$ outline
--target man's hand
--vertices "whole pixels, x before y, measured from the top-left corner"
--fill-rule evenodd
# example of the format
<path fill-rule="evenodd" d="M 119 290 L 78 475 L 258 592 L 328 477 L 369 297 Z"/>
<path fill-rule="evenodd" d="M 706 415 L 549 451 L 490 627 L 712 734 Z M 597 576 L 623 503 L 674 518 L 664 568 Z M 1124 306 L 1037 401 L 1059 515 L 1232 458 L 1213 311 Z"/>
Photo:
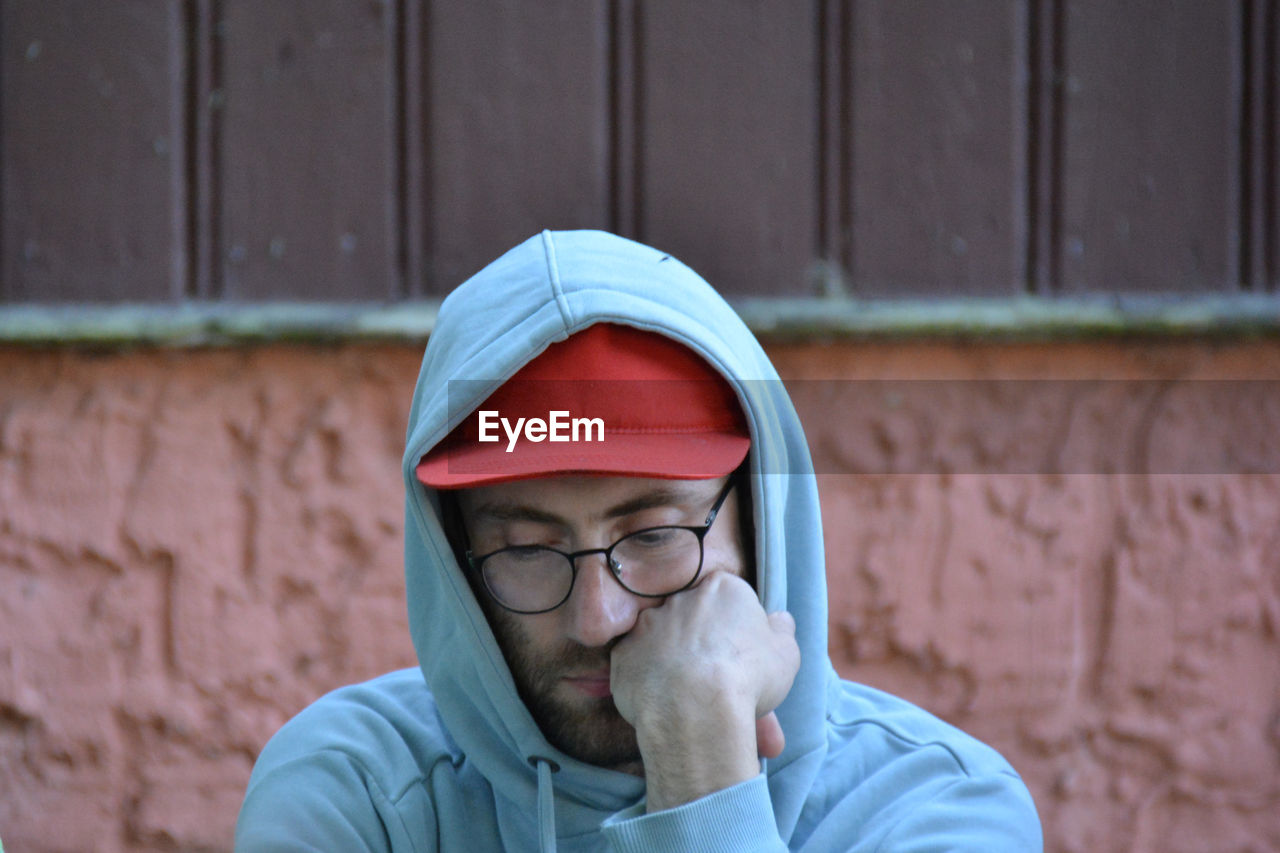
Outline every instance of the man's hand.
<path fill-rule="evenodd" d="M 610 686 L 619 712 L 635 727 L 645 771 L 648 811 L 670 808 L 754 777 L 760 770 L 758 758 L 780 755 L 785 740 L 773 711 L 788 693 L 800 663 L 793 618 L 785 612 L 766 614 L 749 583 L 727 572 L 714 572 L 694 587 L 642 612 L 633 630 L 613 649 Z"/>

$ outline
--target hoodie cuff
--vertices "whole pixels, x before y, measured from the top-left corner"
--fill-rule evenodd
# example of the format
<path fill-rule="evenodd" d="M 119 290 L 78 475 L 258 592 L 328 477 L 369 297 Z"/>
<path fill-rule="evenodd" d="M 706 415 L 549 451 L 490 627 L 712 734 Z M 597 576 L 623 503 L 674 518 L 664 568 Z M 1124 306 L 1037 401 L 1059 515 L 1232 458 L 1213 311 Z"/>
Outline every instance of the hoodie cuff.
<path fill-rule="evenodd" d="M 614 850 L 623 853 L 681 852 L 714 853 L 718 851 L 783 851 L 787 849 L 778 834 L 766 779 L 763 773 L 754 778 L 674 808 L 646 815 L 644 801 L 610 817 L 602 825 L 602 832 Z"/>

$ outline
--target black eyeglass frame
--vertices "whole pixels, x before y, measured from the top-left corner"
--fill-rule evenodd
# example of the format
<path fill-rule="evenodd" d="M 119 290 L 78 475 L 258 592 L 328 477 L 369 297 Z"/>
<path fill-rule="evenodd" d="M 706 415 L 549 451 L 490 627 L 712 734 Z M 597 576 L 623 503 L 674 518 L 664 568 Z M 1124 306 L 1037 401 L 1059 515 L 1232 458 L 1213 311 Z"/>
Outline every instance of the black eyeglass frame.
<path fill-rule="evenodd" d="M 661 525 L 640 529 L 627 534 L 605 548 L 585 549 L 573 552 L 566 552 L 547 546 L 507 546 L 477 557 L 469 549 L 464 553 L 469 567 L 478 574 L 487 593 L 493 601 L 505 610 L 522 615 L 534 615 L 550 612 L 561 606 L 571 597 L 578 573 L 577 560 L 582 557 L 594 554 L 604 554 L 610 576 L 627 592 L 645 598 L 663 598 L 685 590 L 694 585 L 700 576 L 705 557 L 704 541 L 724 502 L 737 483 L 737 477 L 731 475 L 711 508 L 703 525 Z M 671 529 L 687 530 L 697 537 L 699 548 L 698 567 L 688 581 L 682 587 L 661 593 L 644 593 L 633 590 L 624 583 L 619 575 L 620 566 L 612 558 L 612 553 L 617 546 L 628 539 L 655 531 Z M 550 607 L 534 610 L 522 610 L 507 605 L 494 593 L 482 568 L 485 561 L 501 553 L 536 548 L 560 555 L 569 562 L 571 570 L 571 580 L 563 597 Z"/>

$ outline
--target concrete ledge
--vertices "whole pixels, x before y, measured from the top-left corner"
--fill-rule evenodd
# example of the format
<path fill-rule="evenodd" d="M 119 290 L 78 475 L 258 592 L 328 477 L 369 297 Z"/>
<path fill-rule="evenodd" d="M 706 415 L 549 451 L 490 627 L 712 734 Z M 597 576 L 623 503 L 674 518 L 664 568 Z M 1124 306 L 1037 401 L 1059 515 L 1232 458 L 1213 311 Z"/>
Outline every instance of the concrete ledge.
<path fill-rule="evenodd" d="M 1275 335 L 1280 332 L 1280 295 L 1199 296 L 1195 297 L 1109 295 L 1085 298 L 1053 299 L 1036 297 L 911 300 L 773 300 L 747 299 L 734 304 L 753 331 L 765 337 L 906 338 L 958 337 L 962 338 L 1057 339 L 1143 335 L 1165 336 L 1248 335 Z"/>
<path fill-rule="evenodd" d="M 1280 336 L 1280 295 L 1192 296 L 1106 296 L 1064 299 L 1029 297 L 914 300 L 800 299 L 742 298 L 732 303 L 755 333 L 769 339 L 872 339 L 879 338 L 1060 339 L 1127 336 Z M 341 340 L 422 341 L 432 332 L 438 313 L 439 301 L 417 301 L 395 304 L 351 303 L 212 303 L 95 305 L 91 304 L 50 305 L 18 304 L 0 306 L 0 343 L 27 345 L 158 346 L 186 347 L 281 341 L 318 342 Z"/>
<path fill-rule="evenodd" d="M 438 300 L 395 304 L 347 303 L 243 303 L 193 302 L 174 305 L 152 304 L 97 305 L 80 303 L 60 306 L 23 304 L 0 306 L 0 343 L 43 345 L 154 345 L 179 347 L 210 346 L 279 341 L 390 340 L 424 340 L 434 326 L 439 308 Z"/>

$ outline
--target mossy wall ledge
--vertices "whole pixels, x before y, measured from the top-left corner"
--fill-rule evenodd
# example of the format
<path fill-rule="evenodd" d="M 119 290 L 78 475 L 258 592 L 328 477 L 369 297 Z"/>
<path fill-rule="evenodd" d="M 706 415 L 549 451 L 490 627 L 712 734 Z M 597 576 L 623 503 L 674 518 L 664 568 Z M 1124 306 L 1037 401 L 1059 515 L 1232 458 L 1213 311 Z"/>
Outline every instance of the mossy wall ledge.
<path fill-rule="evenodd" d="M 1220 296 L 1106 295 L 1066 298 L 1041 297 L 866 300 L 846 297 L 801 299 L 745 298 L 729 300 L 758 335 L 771 339 L 807 339 L 948 338 L 1025 340 L 1141 336 L 1280 336 L 1280 294 L 1242 294 Z M 0 304 L 0 343 L 24 345 L 157 346 L 188 347 L 288 341 L 321 342 L 345 340 L 420 341 L 427 339 L 438 316 L 439 300 L 394 303 L 261 303 L 193 302 L 177 304 Z"/>

